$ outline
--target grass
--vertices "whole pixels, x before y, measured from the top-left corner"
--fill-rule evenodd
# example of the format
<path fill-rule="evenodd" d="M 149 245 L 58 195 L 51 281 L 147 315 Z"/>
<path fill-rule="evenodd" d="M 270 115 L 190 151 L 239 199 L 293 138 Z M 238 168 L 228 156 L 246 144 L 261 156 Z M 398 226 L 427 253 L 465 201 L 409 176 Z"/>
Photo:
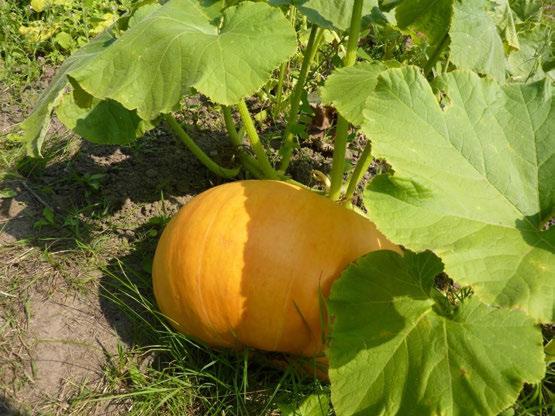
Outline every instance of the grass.
<path fill-rule="evenodd" d="M 174 415 L 193 414 L 260 415 L 273 413 L 281 404 L 300 403 L 306 395 L 315 393 L 328 394 L 328 387 L 314 378 L 308 377 L 291 365 L 284 371 L 272 364 L 272 357 L 252 351 L 218 351 L 196 342 L 172 330 L 153 304 L 149 274 L 131 270 L 123 263 L 117 262 L 116 270 L 105 270 L 105 274 L 110 277 L 102 292 L 118 309 L 124 312 L 146 346 L 127 349 L 120 348 L 118 355 L 110 358 L 105 368 L 105 381 L 109 391 L 105 393 L 84 390 L 72 400 L 72 406 L 77 410 L 101 401 L 109 401 L 123 407 L 128 415 L 148 415 L 153 414 Z"/>
<path fill-rule="evenodd" d="M 22 0 L 1 0 L 0 5 L 0 81 L 13 86 L 24 86 L 39 78 L 43 65 L 59 65 L 69 53 L 85 44 L 90 37 L 99 33 L 119 16 L 132 8 L 139 0 L 42 0 L 36 1 Z M 46 5 L 43 10 L 35 5 Z"/>

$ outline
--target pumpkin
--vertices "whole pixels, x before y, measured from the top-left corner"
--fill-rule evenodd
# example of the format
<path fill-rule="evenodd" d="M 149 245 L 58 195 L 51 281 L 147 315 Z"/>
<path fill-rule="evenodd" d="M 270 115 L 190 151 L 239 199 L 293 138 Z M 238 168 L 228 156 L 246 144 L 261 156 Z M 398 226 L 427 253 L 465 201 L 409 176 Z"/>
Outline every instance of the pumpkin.
<path fill-rule="evenodd" d="M 166 227 L 159 241 L 153 264 L 153 287 L 158 306 L 177 330 L 200 339 L 213 346 L 240 348 L 244 346 L 313 357 L 323 351 L 321 323 L 325 321 L 321 300 L 328 295 L 333 282 L 347 265 L 362 255 L 375 250 L 388 249 L 400 252 L 400 248 L 387 240 L 368 219 L 313 192 L 284 182 L 265 180 L 246 180 L 217 186 L 197 196 L 181 209 Z"/>

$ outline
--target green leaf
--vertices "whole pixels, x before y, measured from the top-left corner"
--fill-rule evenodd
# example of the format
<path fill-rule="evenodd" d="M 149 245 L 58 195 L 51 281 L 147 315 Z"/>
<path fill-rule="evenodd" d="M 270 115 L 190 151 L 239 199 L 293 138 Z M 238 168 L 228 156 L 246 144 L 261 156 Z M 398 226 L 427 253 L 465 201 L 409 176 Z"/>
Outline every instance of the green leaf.
<path fill-rule="evenodd" d="M 54 38 L 54 40 L 62 49 L 69 50 L 75 45 L 75 42 L 73 38 L 69 33 L 65 32 L 59 32 Z"/>
<path fill-rule="evenodd" d="M 510 48 L 518 50 L 520 48 L 518 36 L 516 30 L 514 13 L 510 7 L 509 0 L 492 0 L 492 4 L 493 14 L 498 28 L 503 34 L 505 41 Z"/>
<path fill-rule="evenodd" d="M 158 10 L 161 6 L 157 1 L 152 3 L 147 3 L 137 8 L 129 19 L 128 24 L 128 28 L 129 28 L 139 23 L 151 14 Z"/>
<path fill-rule="evenodd" d="M 403 0 L 396 9 L 396 17 L 399 28 L 411 34 L 415 39 L 424 38 L 431 48 L 430 54 L 442 45 L 447 36 L 450 41 L 450 61 L 460 69 L 471 69 L 481 73 L 490 75 L 498 81 L 503 81 L 505 73 L 505 58 L 502 41 L 498 33 L 495 22 L 488 12 L 488 0 Z M 510 37 L 511 43 L 516 40 Z"/>
<path fill-rule="evenodd" d="M 253 93 L 268 80 L 273 69 L 293 54 L 296 48 L 296 34 L 291 25 L 279 10 L 262 3 L 245 2 L 224 10 L 221 28 L 211 24 L 208 16 L 196 0 L 171 0 L 133 26 L 89 65 L 72 71 L 70 75 L 88 93 L 100 99 L 111 99 L 117 101 L 130 110 L 136 109 L 140 117 L 150 121 L 162 113 L 168 113 L 176 106 L 184 93 L 193 87 L 217 103 L 228 105 L 237 103 L 240 99 Z"/>
<path fill-rule="evenodd" d="M 102 144 L 115 144 L 120 145 L 129 144 L 137 138 L 142 137 L 149 129 L 154 128 L 152 124 L 143 120 L 133 111 L 127 110 L 118 102 L 111 100 L 99 101 L 76 86 L 72 93 L 63 96 L 56 110 L 56 115 L 65 126 L 91 142 Z"/>
<path fill-rule="evenodd" d="M 450 27 L 452 14 L 452 4 L 454 0 L 404 0 L 396 7 L 396 17 L 399 28 L 414 34 L 418 37 L 424 36 L 428 44 L 434 48 L 441 44 L 444 38 L 448 33 Z"/>
<path fill-rule="evenodd" d="M 544 2 L 537 0 L 509 0 L 512 9 L 523 22 L 529 19 L 537 16 L 542 8 Z"/>
<path fill-rule="evenodd" d="M 42 93 L 32 113 L 22 122 L 21 127 L 23 130 L 23 138 L 27 144 L 27 150 L 29 154 L 35 157 L 41 156 L 41 148 L 50 123 L 50 115 L 60 99 L 64 89 L 68 83 L 67 75 L 69 71 L 79 68 L 86 65 L 97 57 L 99 53 L 109 46 L 114 40 L 113 36 L 106 32 L 95 38 L 89 43 L 69 57 L 60 68 L 46 91 Z"/>
<path fill-rule="evenodd" d="M 439 77 L 436 85 L 445 96 L 440 106 L 428 82 L 415 67 L 382 71 L 373 95 L 367 100 L 363 130 L 373 141 L 374 157 L 384 158 L 393 166 L 395 177 L 379 176 L 367 188 L 364 198 L 370 217 L 389 238 L 413 250 L 431 249 L 445 261 L 447 273 L 461 284 L 471 285 L 478 296 L 485 302 L 521 309 L 540 321 L 551 321 L 555 316 L 555 229 L 541 231 L 545 221 L 553 215 L 555 204 L 555 137 L 551 87 L 549 83 L 515 84 L 502 87 L 493 81 L 479 78 L 476 74 L 465 71 L 456 71 Z"/>
<path fill-rule="evenodd" d="M 364 121 L 362 112 L 366 101 L 373 91 L 377 83 L 378 75 L 387 68 L 383 63 L 377 61 L 375 62 L 361 63 L 350 67 L 342 68 L 335 70 L 327 80 L 321 91 L 321 97 L 323 102 L 335 106 L 339 113 L 351 123 L 359 127 Z"/>
<path fill-rule="evenodd" d="M 451 28 L 449 32 L 451 41 L 450 48 L 451 52 L 450 59 L 458 68 L 473 70 L 477 72 L 490 75 L 501 83 L 505 77 L 505 58 L 503 44 L 497 30 L 495 23 L 485 10 L 486 0 L 465 0 L 463 1 L 455 1 Z"/>
<path fill-rule="evenodd" d="M 5 187 L 7 188 L 0 188 L 0 198 L 7 199 L 17 196 L 17 192 L 15 190 Z"/>
<path fill-rule="evenodd" d="M 533 383 L 540 381 L 545 371 L 541 333 L 531 318 L 521 312 L 487 306 L 474 298 L 468 298 L 458 305 L 448 307 L 443 296 L 433 288 L 435 276 L 443 269 L 440 260 L 428 251 L 417 255 L 407 251 L 403 257 L 391 251 L 379 251 L 368 254 L 351 265 L 333 285 L 329 301 L 330 313 L 334 320 L 329 351 L 333 406 L 338 415 L 443 415 L 480 416 L 495 415 L 513 403 L 525 382 Z M 434 298 L 444 300 L 435 303 Z"/>
<path fill-rule="evenodd" d="M 547 344 L 544 349 L 545 349 L 546 357 L 546 361 L 548 364 L 555 363 L 555 339 L 551 339 Z"/>
<path fill-rule="evenodd" d="M 312 394 L 304 399 L 301 404 L 297 406 L 289 404 L 280 405 L 280 411 L 282 416 L 325 416 L 328 414 L 329 406 L 329 396 L 322 394 Z"/>
<path fill-rule="evenodd" d="M 552 52 L 550 31 L 539 25 L 531 30 L 527 30 L 519 34 L 520 42 L 520 49 L 509 54 L 507 62 L 508 71 L 513 80 L 523 82 L 533 82 L 542 79 L 546 75 L 542 67 L 543 63 L 549 61 Z"/>
<path fill-rule="evenodd" d="M 285 5 L 294 5 L 301 13 L 307 17 L 310 22 L 324 28 L 331 29 L 336 28 L 343 31 L 348 31 L 350 24 L 354 0 L 269 0 L 269 3 L 276 6 Z M 373 9 L 378 7 L 378 0 L 364 0 L 362 14 L 363 17 L 370 16 Z"/>

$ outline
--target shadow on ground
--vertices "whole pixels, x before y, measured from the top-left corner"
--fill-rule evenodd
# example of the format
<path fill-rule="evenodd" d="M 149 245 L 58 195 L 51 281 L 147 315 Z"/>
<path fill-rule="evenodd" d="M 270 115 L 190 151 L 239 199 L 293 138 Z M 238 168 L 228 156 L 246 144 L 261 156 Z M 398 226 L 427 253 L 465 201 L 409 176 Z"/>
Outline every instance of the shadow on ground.
<path fill-rule="evenodd" d="M 0 184 L 1 188 L 14 189 L 16 196 L 0 199 L 0 247 L 10 247 L 12 257 L 4 259 L 0 250 L 0 264 L 6 260 L 15 265 L 27 263 L 27 251 L 32 248 L 42 260 L 51 263 L 52 273 L 63 275 L 66 282 L 53 279 L 57 286 L 47 288 L 56 295 L 56 302 L 65 302 L 57 295 L 64 290 L 86 291 L 87 302 L 75 302 L 86 315 L 88 302 L 92 305 L 89 320 L 93 326 L 98 308 L 117 336 L 116 342 L 121 341 L 130 346 L 142 347 L 152 345 L 160 341 L 145 333 L 136 322 L 98 288 L 105 288 L 112 293 L 118 290 L 116 278 L 125 274 L 149 302 L 153 302 L 150 279 L 150 267 L 157 241 L 166 219 L 197 194 L 224 181 L 210 172 L 180 143 L 162 128 L 158 128 L 131 146 L 126 147 L 97 145 L 75 139 L 58 141 L 48 147 L 45 160 L 23 159 L 18 163 L 16 175 Z M 226 166 L 233 166 L 235 156 L 221 127 L 200 125 L 191 129 L 191 134 L 213 159 Z M 310 169 L 315 167 L 325 171 L 330 158 L 323 157 L 310 164 L 312 149 L 292 162 L 292 171 L 298 179 L 310 181 Z M 199 347 L 193 354 L 199 370 L 214 357 L 215 351 Z M 48 311 L 42 310 L 44 295 L 34 296 L 34 319 L 46 316 Z M 152 361 L 153 368 L 162 368 L 173 358 L 159 353 Z M 150 313 L 127 299 L 128 305 L 148 321 Z M 233 373 L 241 370 L 239 366 L 228 366 L 232 378 L 240 376 Z M 281 374 L 270 371 L 268 375 L 276 384 Z M 50 372 L 53 377 L 56 370 L 44 367 L 38 373 Z M 93 280 L 93 288 L 81 284 Z M 231 354 L 229 360 L 243 360 Z M 56 384 L 52 383 L 52 393 L 56 394 Z M 107 357 L 116 351 L 103 351 Z M 71 328 L 65 328 L 64 336 L 71 332 Z M 50 281 L 41 275 L 38 281 Z M 56 334 L 49 332 L 48 337 L 57 338 Z M 60 373 L 60 384 L 66 375 Z M 34 281 L 29 287 L 35 291 Z"/>
<path fill-rule="evenodd" d="M 26 416 L 26 413 L 21 412 L 13 407 L 8 399 L 0 393 L 0 416 Z"/>

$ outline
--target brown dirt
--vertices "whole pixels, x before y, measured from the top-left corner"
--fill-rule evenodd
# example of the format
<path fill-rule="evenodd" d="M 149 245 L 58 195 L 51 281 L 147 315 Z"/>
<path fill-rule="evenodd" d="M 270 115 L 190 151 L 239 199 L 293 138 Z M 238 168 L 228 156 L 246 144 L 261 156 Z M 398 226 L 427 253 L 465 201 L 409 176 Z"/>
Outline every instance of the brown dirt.
<path fill-rule="evenodd" d="M 131 146 L 123 147 L 93 145 L 62 133 L 63 129 L 55 123 L 45 154 L 49 155 L 46 160 L 23 159 L 18 164 L 16 174 L 0 184 L 0 189 L 10 187 L 17 195 L 0 201 L 0 291 L 0 415 L 19 412 L 63 414 L 117 414 L 117 410 L 101 406 L 77 413 L 69 404 L 83 386 L 100 392 L 105 382 L 103 372 L 118 343 L 135 344 L 139 337 L 124 316 L 101 295 L 100 286 L 111 279 L 106 270 L 116 270 L 119 261 L 147 271 L 155 248 L 159 227 L 156 218 L 170 216 L 196 194 L 223 181 L 203 167 L 187 150 L 162 128 L 157 128 Z M 190 132 L 213 158 L 223 164 L 232 165 L 234 156 L 225 136 L 219 114 L 207 110 L 201 99 L 193 98 L 185 103 L 191 109 L 184 118 Z M 311 169 L 328 172 L 331 164 L 331 144 L 321 133 L 307 141 L 293 159 L 290 171 L 295 179 L 314 186 Z M 280 137 L 281 125 L 262 125 L 261 129 L 266 137 Z M 11 126 L 22 118 L 18 109 L 9 111 L 1 126 Z M 37 227 L 45 208 L 53 210 L 55 223 Z M 351 144 L 350 157 L 357 157 L 365 141 L 359 137 Z"/>

